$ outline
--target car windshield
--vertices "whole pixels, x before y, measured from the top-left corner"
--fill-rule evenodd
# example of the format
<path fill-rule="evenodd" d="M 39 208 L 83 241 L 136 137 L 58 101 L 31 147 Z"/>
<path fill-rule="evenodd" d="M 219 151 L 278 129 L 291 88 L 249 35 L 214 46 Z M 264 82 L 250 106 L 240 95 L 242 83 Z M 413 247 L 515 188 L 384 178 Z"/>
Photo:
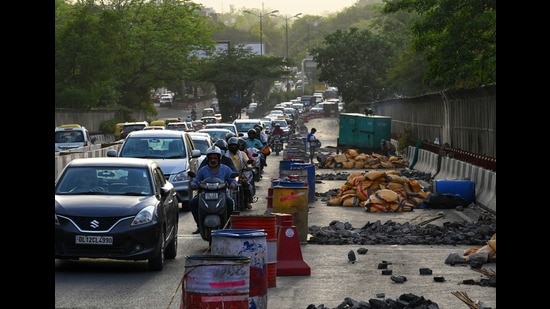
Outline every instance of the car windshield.
<path fill-rule="evenodd" d="M 230 130 L 224 129 L 215 130 L 209 129 L 202 129 L 197 132 L 201 132 L 209 134 L 211 137 L 212 141 L 216 141 L 219 139 L 224 139 L 225 141 L 225 137 L 227 133 L 231 132 Z"/>
<path fill-rule="evenodd" d="M 201 154 L 206 155 L 207 150 L 210 145 L 205 139 L 193 139 L 193 144 L 194 142 L 195 147 L 201 151 Z"/>
<path fill-rule="evenodd" d="M 259 123 L 257 122 L 238 122 L 234 123 L 237 128 L 238 132 L 246 132 L 249 130 L 255 128 L 253 127 Z"/>
<path fill-rule="evenodd" d="M 143 130 L 143 128 L 147 125 L 143 124 L 138 124 L 134 125 L 125 125 L 122 130 L 122 132 L 130 132 L 139 130 Z"/>
<path fill-rule="evenodd" d="M 206 128 L 220 128 L 227 129 L 231 131 L 236 134 L 237 133 L 235 130 L 235 126 L 230 124 L 212 123 L 208 123 L 206 126 Z"/>
<path fill-rule="evenodd" d="M 120 156 L 125 157 L 148 158 L 174 159 L 185 158 L 187 155 L 183 142 L 181 138 L 173 138 L 163 137 L 159 138 L 153 137 L 132 137 L 126 140 L 122 148 Z"/>
<path fill-rule="evenodd" d="M 71 130 L 69 131 L 56 131 L 55 134 L 55 143 L 79 143 L 84 142 L 84 135 L 82 131 Z"/>
<path fill-rule="evenodd" d="M 94 166 L 92 167 L 68 167 L 63 174 L 56 186 L 55 191 L 55 195 L 152 195 L 152 189 L 149 174 L 145 168 L 121 167 L 110 167 Z"/>

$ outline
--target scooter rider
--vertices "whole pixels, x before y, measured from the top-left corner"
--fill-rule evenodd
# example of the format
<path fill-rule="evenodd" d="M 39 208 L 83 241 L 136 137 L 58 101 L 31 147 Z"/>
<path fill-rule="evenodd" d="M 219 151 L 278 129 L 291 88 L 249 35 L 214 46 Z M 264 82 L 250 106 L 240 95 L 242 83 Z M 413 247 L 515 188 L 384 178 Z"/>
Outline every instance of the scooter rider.
<path fill-rule="evenodd" d="M 255 129 L 257 133 L 256 138 L 260 140 L 264 146 L 267 145 L 268 141 L 268 136 L 263 131 L 263 127 L 259 125 L 255 125 L 254 128 Z"/>
<path fill-rule="evenodd" d="M 270 137 L 272 137 L 276 135 L 280 135 L 282 137 L 285 133 L 283 129 L 281 129 L 280 124 L 276 123 L 273 130 L 270 134 Z"/>
<path fill-rule="evenodd" d="M 245 151 L 239 150 L 239 139 L 236 137 L 231 137 L 228 141 L 228 150 L 225 154 L 225 156 L 231 159 L 235 166 L 239 171 L 245 169 L 250 170 L 253 168 L 247 163 L 249 160 L 249 158 Z M 247 209 L 251 209 L 252 207 L 250 202 L 246 205 Z M 255 185 L 252 179 L 251 186 Z"/>
<path fill-rule="evenodd" d="M 226 141 L 222 139 L 218 139 L 214 144 L 216 146 L 221 149 L 222 155 L 221 160 L 221 164 L 227 165 L 233 172 L 237 172 L 239 171 L 236 167 L 233 161 L 225 155 L 228 149 Z M 208 160 L 203 160 L 200 165 L 199 169 L 207 165 L 208 164 Z"/>
<path fill-rule="evenodd" d="M 199 188 L 199 183 L 206 178 L 211 177 L 216 177 L 225 180 L 229 185 L 229 189 L 233 190 L 237 188 L 237 183 L 235 179 L 230 176 L 234 172 L 227 166 L 220 163 L 222 155 L 221 149 L 214 145 L 209 147 L 206 154 L 206 159 L 203 161 L 208 161 L 207 165 L 199 169 L 191 184 L 191 188 L 195 189 Z M 195 234 L 200 233 L 198 226 L 198 217 L 199 197 L 198 195 L 190 200 L 189 205 L 191 211 L 196 224 L 197 224 L 197 230 L 192 233 Z M 226 201 L 228 217 L 233 213 L 234 207 L 234 200 L 227 194 Z"/>
<path fill-rule="evenodd" d="M 267 166 L 265 157 L 261 152 L 264 146 L 262 142 L 258 139 L 257 132 L 255 129 L 249 129 L 247 133 L 248 134 L 248 138 L 246 141 L 246 148 L 256 148 L 259 152 L 261 164 L 261 166 Z"/>

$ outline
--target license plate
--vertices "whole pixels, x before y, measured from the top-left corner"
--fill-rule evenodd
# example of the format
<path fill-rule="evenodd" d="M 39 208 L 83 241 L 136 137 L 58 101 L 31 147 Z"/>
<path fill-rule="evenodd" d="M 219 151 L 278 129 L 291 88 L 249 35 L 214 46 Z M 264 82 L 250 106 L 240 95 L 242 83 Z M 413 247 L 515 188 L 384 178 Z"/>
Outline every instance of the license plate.
<path fill-rule="evenodd" d="M 208 200 L 217 200 L 218 198 L 218 193 L 216 192 L 206 192 L 205 195 L 205 199 Z"/>
<path fill-rule="evenodd" d="M 84 244 L 105 245 L 112 245 L 113 243 L 113 237 L 111 236 L 94 236 L 76 235 L 76 244 Z"/>

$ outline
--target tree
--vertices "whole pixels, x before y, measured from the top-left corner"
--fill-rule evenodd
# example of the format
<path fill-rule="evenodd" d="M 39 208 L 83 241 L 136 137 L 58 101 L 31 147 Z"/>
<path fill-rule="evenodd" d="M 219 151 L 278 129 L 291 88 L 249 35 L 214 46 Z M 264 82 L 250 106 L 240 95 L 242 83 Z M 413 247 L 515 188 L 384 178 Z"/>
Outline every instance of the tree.
<path fill-rule="evenodd" d="M 324 41 L 326 48 L 312 48 L 313 59 L 317 62 L 317 68 L 321 70 L 317 80 L 326 82 L 330 85 L 337 87 L 344 101 L 349 102 L 357 101 L 366 102 L 377 100 L 385 94 L 384 79 L 392 52 L 389 45 L 381 36 L 375 35 L 366 29 L 360 31 L 356 28 L 351 28 L 347 31 L 339 30 L 326 36 Z"/>
<path fill-rule="evenodd" d="M 123 0 L 105 1 L 83 0 L 74 2 L 58 0 L 56 8 L 55 56 L 56 107 L 73 107 L 86 108 L 116 106 L 123 106 L 132 110 L 154 110 L 151 101 L 151 90 L 162 86 L 179 84 L 186 76 L 189 68 L 193 66 L 194 57 L 188 57 L 192 51 L 198 49 L 209 48 L 215 44 L 211 39 L 211 30 L 206 25 L 206 17 L 197 14 L 199 6 L 192 2 L 177 0 L 152 1 L 148 0 Z"/>
<path fill-rule="evenodd" d="M 202 59 L 200 65 L 200 70 L 196 71 L 191 80 L 210 83 L 214 85 L 220 108 L 220 111 L 224 117 L 223 121 L 234 120 L 242 108 L 246 107 L 252 100 L 253 94 L 258 102 L 263 102 L 267 96 L 274 80 L 284 74 L 284 59 L 280 57 L 262 56 L 256 55 L 250 50 L 238 47 L 230 47 L 229 50 L 213 55 L 209 58 Z M 229 114 L 231 119 L 225 119 Z"/>
<path fill-rule="evenodd" d="M 428 67 L 425 77 L 426 81 L 445 88 L 471 87 L 489 84 L 496 82 L 496 0 L 387 0 L 384 10 L 385 13 L 393 13 L 399 11 L 416 12 L 424 17 L 413 23 L 412 30 L 415 37 L 414 46 L 417 51 L 424 52 Z"/>

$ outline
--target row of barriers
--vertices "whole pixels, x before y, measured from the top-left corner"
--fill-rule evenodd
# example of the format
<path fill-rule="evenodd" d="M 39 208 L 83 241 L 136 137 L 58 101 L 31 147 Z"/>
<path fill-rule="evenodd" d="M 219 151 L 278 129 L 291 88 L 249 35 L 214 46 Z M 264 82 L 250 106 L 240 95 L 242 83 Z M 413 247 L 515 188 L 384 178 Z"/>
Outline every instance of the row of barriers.
<path fill-rule="evenodd" d="M 431 174 L 435 180 L 442 179 L 447 179 L 470 180 L 475 182 L 475 203 L 481 206 L 492 213 L 496 214 L 496 172 L 453 158 L 436 153 L 421 149 L 416 149 L 410 145 L 407 150 L 407 161 L 414 162 L 415 151 L 418 151 L 416 162 L 412 169 Z"/>

